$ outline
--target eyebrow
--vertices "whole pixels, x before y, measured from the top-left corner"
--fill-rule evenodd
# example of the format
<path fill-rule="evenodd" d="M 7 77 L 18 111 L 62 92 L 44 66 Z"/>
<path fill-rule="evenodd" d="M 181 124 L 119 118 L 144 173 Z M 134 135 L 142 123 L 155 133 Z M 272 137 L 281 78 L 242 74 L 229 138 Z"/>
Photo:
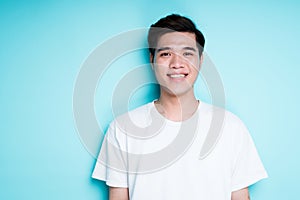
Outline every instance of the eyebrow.
<path fill-rule="evenodd" d="M 173 48 L 169 47 L 161 47 L 163 48 L 158 48 L 157 51 L 157 53 L 163 51 L 167 50 L 171 50 Z M 184 47 L 181 49 L 186 50 L 190 50 L 196 52 L 196 49 L 192 47 Z"/>
<path fill-rule="evenodd" d="M 186 50 L 190 50 L 196 52 L 196 49 L 192 47 L 185 47 L 182 49 Z"/>
<path fill-rule="evenodd" d="M 169 47 L 161 47 L 163 48 L 158 48 L 157 51 L 157 53 L 163 51 L 172 49 Z"/>

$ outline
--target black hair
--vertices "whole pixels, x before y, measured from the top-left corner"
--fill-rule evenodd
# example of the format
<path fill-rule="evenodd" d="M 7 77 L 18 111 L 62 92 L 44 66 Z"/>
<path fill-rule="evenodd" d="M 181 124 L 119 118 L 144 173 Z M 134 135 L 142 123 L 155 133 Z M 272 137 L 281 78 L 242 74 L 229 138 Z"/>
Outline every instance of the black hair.
<path fill-rule="evenodd" d="M 193 33 L 195 34 L 197 46 L 199 51 L 199 55 L 201 56 L 205 43 L 205 39 L 202 33 L 196 27 L 193 21 L 190 19 L 186 17 L 176 14 L 172 14 L 160 19 L 156 22 L 157 23 L 152 24 L 149 30 L 148 35 L 148 42 L 150 54 L 154 57 L 155 55 L 155 49 L 158 41 L 161 36 L 167 33 L 174 32 L 186 32 Z"/>

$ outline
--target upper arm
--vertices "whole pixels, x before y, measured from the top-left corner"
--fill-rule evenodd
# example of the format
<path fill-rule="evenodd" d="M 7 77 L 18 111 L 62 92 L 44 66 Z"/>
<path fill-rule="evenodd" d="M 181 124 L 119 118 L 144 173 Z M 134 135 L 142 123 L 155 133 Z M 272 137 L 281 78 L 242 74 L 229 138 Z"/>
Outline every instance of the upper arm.
<path fill-rule="evenodd" d="M 232 192 L 231 196 L 231 200 L 250 200 L 250 198 L 248 188 L 243 188 L 243 189 Z"/>
<path fill-rule="evenodd" d="M 109 187 L 109 200 L 129 200 L 129 195 L 128 188 L 114 187 Z"/>

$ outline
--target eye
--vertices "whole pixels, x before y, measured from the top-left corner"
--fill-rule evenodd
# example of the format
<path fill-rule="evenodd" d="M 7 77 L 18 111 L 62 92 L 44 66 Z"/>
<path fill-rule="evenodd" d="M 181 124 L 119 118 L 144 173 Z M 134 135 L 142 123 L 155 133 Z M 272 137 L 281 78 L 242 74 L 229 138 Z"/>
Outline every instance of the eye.
<path fill-rule="evenodd" d="M 160 55 L 160 57 L 166 57 L 171 56 L 171 53 L 167 52 L 162 52 Z"/>
<path fill-rule="evenodd" d="M 183 55 L 186 56 L 192 56 L 195 55 L 191 52 L 184 52 Z"/>

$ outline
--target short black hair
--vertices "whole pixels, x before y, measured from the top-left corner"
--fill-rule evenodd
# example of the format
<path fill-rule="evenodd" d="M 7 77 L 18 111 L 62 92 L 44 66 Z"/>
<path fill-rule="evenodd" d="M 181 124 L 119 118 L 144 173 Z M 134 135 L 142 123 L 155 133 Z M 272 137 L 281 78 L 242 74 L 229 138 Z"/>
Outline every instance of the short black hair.
<path fill-rule="evenodd" d="M 200 57 L 202 53 L 204 48 L 205 43 L 205 39 L 203 35 L 200 30 L 197 29 L 196 26 L 192 20 L 186 17 L 176 14 L 172 14 L 160 19 L 155 23 L 151 25 L 148 34 L 148 42 L 150 55 L 151 54 L 154 58 L 155 54 L 155 50 L 158 41 L 161 36 L 167 33 L 174 32 L 186 32 L 193 33 L 195 34 L 197 46 L 199 51 L 199 53 Z"/>

